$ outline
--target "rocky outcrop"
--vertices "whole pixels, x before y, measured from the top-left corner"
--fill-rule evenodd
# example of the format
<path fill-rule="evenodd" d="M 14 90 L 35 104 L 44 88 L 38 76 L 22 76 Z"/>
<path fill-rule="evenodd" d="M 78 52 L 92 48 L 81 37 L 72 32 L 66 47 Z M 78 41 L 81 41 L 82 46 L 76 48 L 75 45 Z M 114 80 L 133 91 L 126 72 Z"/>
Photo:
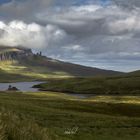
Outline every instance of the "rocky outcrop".
<path fill-rule="evenodd" d="M 19 91 L 19 89 L 15 87 L 12 87 L 10 84 L 7 90 L 8 91 Z"/>
<path fill-rule="evenodd" d="M 32 52 L 31 49 L 29 49 L 21 47 L 13 47 L 15 48 L 9 47 L 1 47 L 0 45 L 0 61 L 9 60 L 14 60 L 24 57 L 26 57 L 34 54 Z"/>

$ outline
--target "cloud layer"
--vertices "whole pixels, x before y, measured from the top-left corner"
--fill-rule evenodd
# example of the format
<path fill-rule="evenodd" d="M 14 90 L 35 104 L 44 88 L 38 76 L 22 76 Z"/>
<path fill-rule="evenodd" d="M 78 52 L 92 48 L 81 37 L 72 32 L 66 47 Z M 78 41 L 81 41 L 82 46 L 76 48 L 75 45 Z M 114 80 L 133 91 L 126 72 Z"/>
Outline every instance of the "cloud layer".
<path fill-rule="evenodd" d="M 127 71 L 138 69 L 140 57 L 140 0 L 107 0 L 103 2 L 102 0 L 90 0 L 86 1 L 86 3 L 79 0 L 68 0 L 65 2 L 60 0 L 59 2 L 55 0 L 24 0 L 14 0 L 9 3 L 6 3 L 0 6 L 0 44 L 13 46 L 18 45 L 25 46 L 37 50 L 37 49 L 42 50 L 48 55 L 57 58 L 89 65 L 99 64 L 101 66 L 98 62 L 103 62 L 104 68 L 108 68 L 122 70 L 124 65 Z M 118 61 L 117 65 L 121 65 L 119 68 L 114 66 L 113 65 L 112 61 Z M 133 61 L 133 65 L 128 64 Z"/>

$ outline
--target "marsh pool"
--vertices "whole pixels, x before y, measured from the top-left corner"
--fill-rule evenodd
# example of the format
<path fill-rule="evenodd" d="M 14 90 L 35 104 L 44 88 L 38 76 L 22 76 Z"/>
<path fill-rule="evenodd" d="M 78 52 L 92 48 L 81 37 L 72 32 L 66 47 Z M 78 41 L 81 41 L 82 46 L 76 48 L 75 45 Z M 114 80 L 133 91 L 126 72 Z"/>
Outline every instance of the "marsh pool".
<path fill-rule="evenodd" d="M 31 88 L 35 85 L 37 85 L 42 83 L 44 83 L 39 81 L 36 81 L 32 82 L 23 82 L 9 83 L 0 83 L 0 91 L 6 91 L 8 88 L 10 84 L 12 87 L 15 87 L 19 89 L 20 91 L 25 92 L 35 92 L 40 90 L 36 88 Z"/>

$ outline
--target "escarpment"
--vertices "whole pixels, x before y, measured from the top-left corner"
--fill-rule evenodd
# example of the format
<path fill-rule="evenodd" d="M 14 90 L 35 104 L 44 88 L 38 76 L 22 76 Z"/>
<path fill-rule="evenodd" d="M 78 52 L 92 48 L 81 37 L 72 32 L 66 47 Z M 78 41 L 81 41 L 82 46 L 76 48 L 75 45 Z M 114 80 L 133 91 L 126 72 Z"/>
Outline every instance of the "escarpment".
<path fill-rule="evenodd" d="M 10 60 L 14 60 L 24 57 L 29 56 L 34 54 L 32 52 L 31 49 L 29 49 L 22 47 L 16 47 L 12 48 L 14 47 L 0 46 L 0 61 Z"/>

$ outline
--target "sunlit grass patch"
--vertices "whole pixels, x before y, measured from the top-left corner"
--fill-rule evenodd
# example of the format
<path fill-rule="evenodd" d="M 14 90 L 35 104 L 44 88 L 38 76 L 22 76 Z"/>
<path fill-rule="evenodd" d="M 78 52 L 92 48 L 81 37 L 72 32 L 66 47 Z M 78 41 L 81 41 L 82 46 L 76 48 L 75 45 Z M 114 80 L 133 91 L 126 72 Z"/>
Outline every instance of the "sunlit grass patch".
<path fill-rule="evenodd" d="M 1 61 L 0 64 L 0 69 L 4 70 L 5 71 L 10 73 L 19 72 L 24 70 L 28 67 L 23 66 L 18 64 L 18 61 L 14 60 L 10 60 L 12 61 Z"/>
<path fill-rule="evenodd" d="M 47 70 L 47 68 L 42 66 L 43 67 L 37 66 L 25 65 L 20 63 L 16 60 L 4 60 L 6 61 L 1 61 L 0 64 L 0 69 L 6 73 L 9 74 L 14 74 L 23 76 L 28 77 L 34 79 L 39 79 L 54 78 L 63 78 L 71 76 L 67 74 L 68 73 L 60 72 L 52 72 Z M 8 78 L 7 80 L 5 75 L 5 81 L 8 80 Z M 16 77 L 15 80 L 19 78 L 17 77 Z M 3 78 L 4 80 L 4 77 Z M 21 80 L 22 82 L 22 79 Z M 28 82 L 28 79 L 27 80 Z"/>
<path fill-rule="evenodd" d="M 88 99 L 85 99 L 85 101 L 99 102 L 110 103 L 120 103 L 135 104 L 140 104 L 140 96 L 95 96 Z"/>

